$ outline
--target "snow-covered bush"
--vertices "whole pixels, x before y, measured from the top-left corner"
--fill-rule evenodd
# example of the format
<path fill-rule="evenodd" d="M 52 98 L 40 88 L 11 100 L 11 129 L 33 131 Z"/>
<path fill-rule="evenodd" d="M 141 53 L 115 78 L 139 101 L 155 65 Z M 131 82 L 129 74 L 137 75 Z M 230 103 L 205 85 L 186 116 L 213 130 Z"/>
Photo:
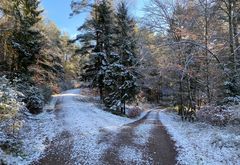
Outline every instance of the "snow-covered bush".
<path fill-rule="evenodd" d="M 20 118 L 20 111 L 24 110 L 24 103 L 21 101 L 24 96 L 21 92 L 17 91 L 15 85 L 18 80 L 14 79 L 12 82 L 4 76 L 3 76 L 1 77 L 0 78 L 0 131 L 0 153 L 4 151 L 4 152 L 9 153 L 13 151 L 17 151 L 16 148 L 17 150 L 15 143 L 17 138 L 15 137 L 17 136 L 19 131 L 22 126 L 22 121 Z M 1 160 L 1 155 L 0 158 L 0 164 L 2 163 Z"/>
<path fill-rule="evenodd" d="M 17 84 L 17 89 L 23 93 L 24 95 L 23 101 L 26 105 L 27 109 L 28 107 L 29 112 L 34 113 L 34 114 L 42 112 L 42 111 L 44 104 L 44 98 L 39 88 L 36 87 L 27 82 L 19 81 Z"/>
<path fill-rule="evenodd" d="M 227 111 L 229 112 L 230 117 L 228 123 L 228 124 L 235 125 L 239 126 L 240 124 L 240 105 L 234 105 L 236 106 L 232 106 L 228 107 Z"/>
<path fill-rule="evenodd" d="M 196 113 L 198 120 L 202 121 L 207 122 L 213 125 L 223 126 L 227 125 L 231 117 L 230 111 L 224 107 L 222 106 L 216 106 L 218 107 L 211 106 L 207 106 L 202 108 Z"/>
<path fill-rule="evenodd" d="M 234 105 L 238 105 L 240 102 L 240 96 L 237 96 L 233 97 L 227 97 L 223 99 L 223 104 Z"/>
<path fill-rule="evenodd" d="M 37 113 L 42 112 L 42 110 L 44 106 L 44 98 L 42 94 L 41 96 L 41 94 L 38 88 L 37 88 L 33 86 L 28 89 L 30 90 L 27 90 L 27 93 L 28 97 L 24 99 L 27 107 L 31 113 Z"/>
<path fill-rule="evenodd" d="M 2 119 L 6 119 L 14 117 L 22 106 L 23 106 L 23 103 L 22 103 L 20 98 L 24 96 L 23 95 L 22 93 L 17 91 L 12 83 L 4 76 L 3 76 L 1 77 L 0 78 L 0 120 Z"/>
<path fill-rule="evenodd" d="M 37 88 L 39 88 L 42 95 L 43 95 L 44 101 L 44 102 L 48 102 L 51 98 L 53 91 L 52 87 L 51 87 L 47 85 L 42 86 L 44 85 L 42 85 Z"/>

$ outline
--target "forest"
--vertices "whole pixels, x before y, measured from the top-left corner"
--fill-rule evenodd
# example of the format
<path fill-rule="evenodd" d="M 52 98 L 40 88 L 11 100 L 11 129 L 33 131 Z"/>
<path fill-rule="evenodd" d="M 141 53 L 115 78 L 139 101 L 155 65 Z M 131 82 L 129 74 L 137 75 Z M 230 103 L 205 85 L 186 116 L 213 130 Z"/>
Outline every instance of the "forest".
<path fill-rule="evenodd" d="M 71 0 L 66 4 L 71 10 L 69 14 L 70 18 L 88 13 L 87 17 L 79 24 L 77 29 L 78 33 L 74 37 L 62 30 L 55 22 L 44 15 L 45 10 L 40 0 L 0 0 L 0 160 L 0 164 L 100 164 L 162 164 L 229 164 L 238 164 L 240 155 L 239 149 L 240 145 L 240 40 L 240 0 L 147 0 L 142 7 L 142 16 L 134 13 L 134 7 L 140 0 L 125 1 L 121 0 Z M 166 148 L 167 158 L 162 157 L 161 148 Z M 203 145 L 198 139 L 206 133 L 210 135 L 202 139 Z M 133 148 L 138 148 L 142 154 L 137 153 Z M 167 135 L 165 139 L 161 139 L 161 134 Z M 141 144 L 135 143 L 134 138 L 138 139 Z M 77 144 L 78 137 L 84 138 Z M 120 145 L 129 146 L 121 149 Z M 67 149 L 73 145 L 71 152 Z M 107 153 L 118 153 L 117 156 Z M 62 145 L 56 142 L 62 140 Z M 33 149 L 36 142 L 37 147 Z"/>

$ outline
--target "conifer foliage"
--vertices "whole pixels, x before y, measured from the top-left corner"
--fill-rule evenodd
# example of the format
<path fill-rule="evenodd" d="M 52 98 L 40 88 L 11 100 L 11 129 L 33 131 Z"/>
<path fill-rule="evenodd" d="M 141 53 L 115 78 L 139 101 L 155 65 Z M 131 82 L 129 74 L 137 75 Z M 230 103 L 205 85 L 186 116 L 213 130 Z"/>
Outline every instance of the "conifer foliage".
<path fill-rule="evenodd" d="M 136 53 L 136 44 L 134 31 L 135 25 L 134 20 L 129 16 L 127 6 L 126 8 L 126 3 L 122 2 L 118 4 L 117 9 L 115 16 L 116 20 L 114 44 L 115 46 L 118 58 L 109 68 L 108 75 L 105 79 L 106 85 L 106 89 L 111 84 L 107 84 L 112 81 L 113 89 L 114 89 L 110 96 L 106 98 L 110 104 L 111 108 L 116 109 L 120 107 L 122 113 L 125 113 L 125 102 L 130 99 L 134 97 L 137 91 L 136 79 L 136 73 L 135 69 L 137 64 Z"/>
<path fill-rule="evenodd" d="M 135 65 L 137 65 L 136 54 L 136 46 L 134 32 L 135 22 L 129 15 L 125 2 L 120 2 L 115 13 L 113 10 L 110 2 L 106 0 L 102 0 L 93 4 L 92 7 L 91 17 L 85 21 L 85 23 L 78 29 L 81 33 L 77 36 L 76 41 L 80 42 L 82 46 L 79 52 L 83 55 L 89 56 L 89 62 L 85 65 L 82 77 L 85 81 L 90 81 L 92 86 L 99 88 L 100 97 L 105 106 L 111 109 L 119 112 L 123 114 L 125 113 L 125 104 L 127 100 L 132 100 L 137 92 Z"/>
<path fill-rule="evenodd" d="M 14 85 L 17 90 L 24 94 L 24 99 L 21 99 L 25 104 L 29 111 L 33 113 L 38 113 L 42 111 L 44 103 L 48 101 L 53 93 L 58 93 L 72 85 L 70 79 L 76 75 L 74 74 L 69 74 L 77 68 L 78 58 L 72 61 L 75 48 L 78 45 L 68 44 L 69 37 L 62 34 L 55 24 L 43 18 L 42 13 L 44 12 L 40 8 L 40 0 L 1 0 L 0 3 L 0 77 L 5 75 L 7 79 L 12 82 L 15 79 L 19 80 Z"/>
<path fill-rule="evenodd" d="M 13 0 L 13 14 L 16 20 L 16 23 L 14 32 L 12 36 L 9 41 L 14 49 L 18 54 L 17 61 L 17 67 L 16 65 L 14 69 L 19 70 L 27 70 L 28 66 L 35 63 L 36 57 L 39 53 L 41 49 L 42 36 L 40 32 L 35 28 L 34 27 L 41 19 L 41 15 L 42 11 L 38 9 L 40 1 L 36 0 L 25 0 L 21 1 L 17 0 Z"/>

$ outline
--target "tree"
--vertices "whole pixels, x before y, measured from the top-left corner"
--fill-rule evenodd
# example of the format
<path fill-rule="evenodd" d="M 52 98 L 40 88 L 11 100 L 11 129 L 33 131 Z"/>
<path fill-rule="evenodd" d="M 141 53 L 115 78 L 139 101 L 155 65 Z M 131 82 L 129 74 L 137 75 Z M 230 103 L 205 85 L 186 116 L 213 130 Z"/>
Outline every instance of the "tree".
<path fill-rule="evenodd" d="M 125 3 L 120 3 L 115 16 L 110 1 L 104 0 L 93 3 L 95 5 L 84 5 L 83 2 L 78 5 L 82 6 L 92 6 L 91 18 L 89 19 L 78 29 L 81 33 L 77 37 L 75 41 L 80 41 L 82 46 L 78 52 L 89 57 L 89 61 L 84 68 L 84 74 L 82 74 L 83 79 L 91 81 L 91 85 L 98 88 L 102 102 L 109 108 L 115 110 L 120 110 L 121 113 L 125 113 L 125 104 L 127 100 L 131 100 L 135 95 L 137 90 L 136 81 L 136 71 L 135 66 L 137 65 L 136 52 L 135 28 L 135 22 L 128 14 L 128 10 Z M 73 9 L 76 12 L 77 7 Z"/>
<path fill-rule="evenodd" d="M 39 54 L 40 50 L 41 50 L 42 36 L 38 29 L 35 28 L 35 25 L 41 20 L 41 16 L 42 10 L 39 10 L 39 3 L 41 3 L 37 0 L 14 0 L 12 1 L 13 5 L 13 10 L 12 8 L 13 13 L 12 13 L 16 21 L 15 24 L 14 31 L 12 37 L 9 38 L 9 41 L 13 48 L 17 53 L 16 61 L 16 65 L 12 69 L 18 71 L 23 70 L 26 74 L 27 72 L 28 67 L 36 62 L 36 58 Z"/>
<path fill-rule="evenodd" d="M 155 36 L 160 39 L 155 43 L 157 47 L 162 47 L 163 52 L 158 52 L 158 54 L 163 57 L 158 57 L 161 67 L 160 72 L 168 74 L 162 77 L 163 81 L 167 79 L 171 84 L 175 100 L 174 101 L 182 107 L 188 104 L 196 104 L 202 100 L 206 103 L 210 104 L 217 96 L 216 90 L 224 77 L 223 75 L 224 71 L 224 65 L 222 62 L 222 58 L 218 50 L 222 43 L 222 40 L 218 38 L 222 33 L 223 29 L 216 13 L 215 3 L 211 1 L 199 1 L 191 0 L 187 1 L 167 2 L 160 0 L 152 0 L 150 4 L 146 8 L 146 16 L 143 22 L 146 27 L 156 33 Z"/>
<path fill-rule="evenodd" d="M 221 15 L 220 19 L 227 23 L 228 27 L 227 26 L 228 32 L 228 38 L 226 38 L 228 44 L 229 46 L 228 52 L 229 50 L 228 57 L 228 62 L 226 68 L 226 75 L 227 79 L 224 82 L 224 86 L 225 90 L 224 95 L 225 93 L 225 97 L 232 97 L 236 96 L 240 94 L 239 92 L 240 84 L 238 83 L 240 75 L 238 74 L 239 70 L 239 47 L 239 36 L 238 31 L 239 19 L 239 4 L 237 0 L 219 0 L 221 1 L 217 1 L 217 6 L 219 10 L 220 15 Z"/>
<path fill-rule="evenodd" d="M 5 0 L 4 0 L 0 2 L 0 18 L 1 16 L 0 23 L 0 51 L 0 70 L 4 70 L 5 71 L 10 70 L 10 68 L 13 64 L 15 61 L 12 60 L 15 55 L 15 53 L 13 49 L 12 48 L 11 43 L 8 42 L 10 37 L 13 35 L 15 19 L 12 13 L 12 9 L 13 9 L 12 5 L 9 1 Z"/>
<path fill-rule="evenodd" d="M 136 67 L 137 63 L 136 54 L 136 46 L 135 25 L 134 20 L 129 16 L 125 1 L 118 4 L 117 9 L 115 16 L 116 20 L 115 32 L 114 45 L 117 53 L 116 56 L 115 61 L 111 63 L 108 69 L 108 75 L 105 79 L 106 84 L 106 88 L 111 86 L 110 96 L 106 98 L 111 107 L 115 109 L 120 107 L 121 113 L 125 114 L 125 104 L 127 100 L 133 99 L 137 92 L 137 87 L 136 83 L 137 75 Z"/>
<path fill-rule="evenodd" d="M 83 79 L 92 81 L 92 86 L 99 88 L 100 97 L 103 102 L 104 98 L 104 84 L 103 79 L 104 81 L 105 72 L 112 54 L 113 50 L 112 39 L 113 35 L 113 14 L 110 6 L 107 0 L 103 0 L 102 2 L 96 3 L 92 6 L 91 18 L 84 23 L 78 30 L 84 34 L 78 35 L 75 41 L 80 41 L 82 44 L 82 46 L 78 52 L 82 53 L 82 55 L 89 55 L 89 61 L 84 68 L 85 72 L 83 75 Z"/>
<path fill-rule="evenodd" d="M 63 56 L 64 52 L 65 51 L 61 50 L 67 47 L 61 43 L 61 33 L 60 31 L 54 23 L 50 21 L 40 21 L 35 27 L 41 31 L 42 37 L 42 39 L 46 42 L 42 43 L 41 48 L 39 54 L 36 58 L 36 63 L 30 67 L 30 71 L 33 73 L 33 77 L 34 83 L 35 81 L 37 85 L 44 85 L 48 82 L 48 85 L 52 86 L 59 83 L 59 81 L 63 81 L 64 77 Z"/>

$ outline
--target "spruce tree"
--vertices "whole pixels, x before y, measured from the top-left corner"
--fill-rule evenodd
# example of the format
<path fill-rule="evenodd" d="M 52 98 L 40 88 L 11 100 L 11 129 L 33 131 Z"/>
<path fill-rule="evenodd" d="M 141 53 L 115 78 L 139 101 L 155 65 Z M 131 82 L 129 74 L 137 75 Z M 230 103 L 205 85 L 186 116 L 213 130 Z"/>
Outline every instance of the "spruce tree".
<path fill-rule="evenodd" d="M 116 110 L 120 110 L 121 114 L 125 114 L 125 104 L 127 100 L 133 99 L 137 91 L 136 79 L 137 73 L 135 67 L 137 65 L 136 52 L 136 44 L 134 30 L 135 24 L 133 19 L 129 15 L 125 2 L 120 2 L 117 8 L 117 13 L 115 14 L 116 22 L 115 31 L 114 44 L 116 52 L 114 60 L 109 66 L 107 71 L 107 75 L 105 78 L 105 88 L 107 88 L 111 91 L 108 97 L 106 98 L 107 104 L 111 109 Z"/>
<path fill-rule="evenodd" d="M 82 46 L 78 52 L 89 57 L 89 61 L 84 68 L 84 74 L 82 74 L 82 78 L 91 82 L 91 85 L 98 88 L 100 92 L 100 97 L 105 106 L 113 110 L 118 110 L 122 113 L 125 113 L 125 104 L 127 100 L 133 99 L 137 91 L 136 79 L 136 72 L 135 67 L 137 63 L 136 55 L 135 28 L 135 24 L 133 19 L 129 16 L 127 7 L 126 7 L 125 3 L 120 3 L 118 7 L 117 12 L 114 16 L 111 5 L 108 0 L 103 0 L 94 4 L 92 10 L 90 19 L 86 20 L 84 24 L 78 29 L 81 33 L 77 36 L 76 41 L 80 41 Z"/>
<path fill-rule="evenodd" d="M 128 9 L 125 2 L 122 2 L 118 4 L 116 16 L 116 29 L 115 27 L 116 35 L 115 42 L 118 52 L 120 56 L 120 62 L 125 66 L 130 67 L 135 65 L 136 63 L 136 48 L 135 29 L 135 24 L 134 19 L 129 16 Z"/>
<path fill-rule="evenodd" d="M 15 28 L 12 36 L 9 40 L 10 43 L 16 52 L 17 53 L 15 70 L 27 72 L 28 67 L 36 62 L 36 57 L 38 56 L 41 49 L 42 36 L 40 32 L 35 27 L 36 24 L 41 20 L 41 16 L 42 10 L 39 10 L 39 5 L 40 1 L 36 0 L 13 0 L 13 14 L 16 20 Z"/>
<path fill-rule="evenodd" d="M 86 80 L 90 80 L 92 86 L 99 88 L 100 97 L 103 102 L 104 97 L 104 79 L 107 67 L 108 67 L 111 57 L 113 49 L 112 43 L 113 23 L 113 12 L 109 3 L 105 0 L 102 1 L 94 4 L 92 10 L 91 14 L 91 18 L 86 21 L 79 29 L 82 34 L 78 35 L 76 39 L 82 43 L 82 48 L 78 51 L 83 55 L 89 55 L 89 61 L 84 68 L 86 72 L 81 76 Z"/>

